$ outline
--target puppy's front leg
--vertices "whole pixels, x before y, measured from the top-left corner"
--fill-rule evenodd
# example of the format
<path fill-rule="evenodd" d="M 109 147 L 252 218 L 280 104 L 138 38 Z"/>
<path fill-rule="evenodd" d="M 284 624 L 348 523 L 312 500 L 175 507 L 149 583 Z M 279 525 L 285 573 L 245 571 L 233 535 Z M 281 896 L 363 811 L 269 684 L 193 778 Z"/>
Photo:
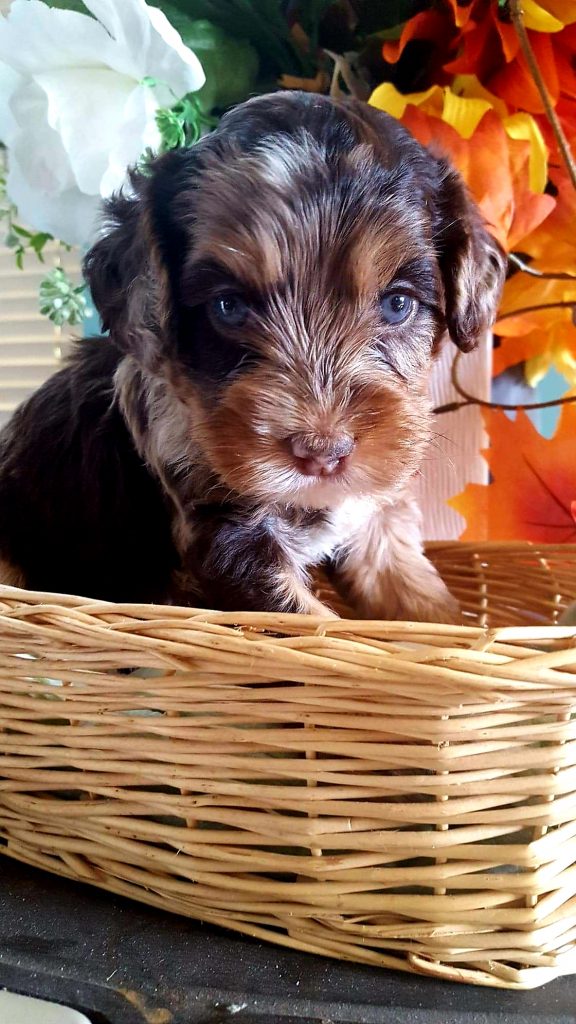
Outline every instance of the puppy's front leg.
<path fill-rule="evenodd" d="M 409 496 L 402 496 L 396 504 L 376 507 L 366 523 L 364 519 L 338 554 L 337 571 L 345 586 L 347 596 L 363 617 L 373 619 L 445 622 L 453 623 L 461 621 L 459 605 L 450 593 L 434 567 L 423 553 L 421 537 L 421 516 L 416 502 Z"/>
<path fill-rule="evenodd" d="M 312 594 L 305 570 L 293 559 L 271 521 L 253 523 L 248 517 L 207 517 L 195 524 L 189 546 L 184 555 L 179 584 L 179 600 L 187 590 L 186 603 L 200 602 L 206 606 L 217 609 L 234 611 L 245 610 L 306 613 L 331 619 L 338 616 Z"/>

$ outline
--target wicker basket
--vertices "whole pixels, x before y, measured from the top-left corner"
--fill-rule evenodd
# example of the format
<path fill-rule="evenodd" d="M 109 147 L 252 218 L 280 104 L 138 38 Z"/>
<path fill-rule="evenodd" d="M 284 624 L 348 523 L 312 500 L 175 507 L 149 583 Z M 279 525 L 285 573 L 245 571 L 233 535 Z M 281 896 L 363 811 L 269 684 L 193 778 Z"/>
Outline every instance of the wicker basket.
<path fill-rule="evenodd" d="M 0 591 L 0 850 L 11 857 L 160 907 L 314 953 L 484 985 L 526 989 L 576 969 L 576 628 L 549 626 L 576 595 L 576 546 L 432 545 L 431 555 L 467 611 L 468 626 L 330 620 L 327 624 L 305 616 L 206 613 L 183 608 L 116 605 L 5 588 Z"/>

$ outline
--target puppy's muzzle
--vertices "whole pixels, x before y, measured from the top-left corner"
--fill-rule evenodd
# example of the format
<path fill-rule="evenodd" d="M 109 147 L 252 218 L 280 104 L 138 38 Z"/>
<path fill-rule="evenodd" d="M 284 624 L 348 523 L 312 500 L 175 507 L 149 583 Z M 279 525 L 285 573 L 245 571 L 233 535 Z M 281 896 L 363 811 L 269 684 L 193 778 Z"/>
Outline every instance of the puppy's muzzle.
<path fill-rule="evenodd" d="M 309 476 L 333 476 L 343 469 L 347 460 L 354 450 L 355 445 L 354 438 L 348 434 L 344 433 L 329 436 L 324 435 L 299 433 L 290 436 L 287 440 L 297 468 L 303 474 Z"/>

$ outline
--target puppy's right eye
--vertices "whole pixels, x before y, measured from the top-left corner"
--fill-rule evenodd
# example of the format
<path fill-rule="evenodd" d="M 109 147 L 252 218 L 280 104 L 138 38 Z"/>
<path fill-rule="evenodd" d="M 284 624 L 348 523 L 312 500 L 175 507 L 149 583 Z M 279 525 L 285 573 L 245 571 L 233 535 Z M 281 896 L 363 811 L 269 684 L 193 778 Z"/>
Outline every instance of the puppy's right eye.
<path fill-rule="evenodd" d="M 209 310 L 212 317 L 216 324 L 232 328 L 241 326 L 247 319 L 249 311 L 248 305 L 241 295 L 237 293 L 228 292 L 215 297 L 209 302 Z"/>
<path fill-rule="evenodd" d="M 391 292 L 382 294 L 379 302 L 381 315 L 385 323 L 391 326 L 395 326 L 403 324 L 418 305 L 415 299 L 406 294 L 399 292 Z"/>

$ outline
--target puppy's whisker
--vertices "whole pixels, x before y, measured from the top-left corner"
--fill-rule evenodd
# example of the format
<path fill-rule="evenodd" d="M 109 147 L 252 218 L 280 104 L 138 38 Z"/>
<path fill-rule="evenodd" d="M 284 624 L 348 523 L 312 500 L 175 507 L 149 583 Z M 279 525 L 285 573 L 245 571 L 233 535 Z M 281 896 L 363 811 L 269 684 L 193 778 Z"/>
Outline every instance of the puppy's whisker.
<path fill-rule="evenodd" d="M 453 445 L 458 446 L 458 443 L 454 437 L 451 437 L 435 430 L 432 431 L 432 436 L 436 438 L 440 438 L 444 440 Z"/>

